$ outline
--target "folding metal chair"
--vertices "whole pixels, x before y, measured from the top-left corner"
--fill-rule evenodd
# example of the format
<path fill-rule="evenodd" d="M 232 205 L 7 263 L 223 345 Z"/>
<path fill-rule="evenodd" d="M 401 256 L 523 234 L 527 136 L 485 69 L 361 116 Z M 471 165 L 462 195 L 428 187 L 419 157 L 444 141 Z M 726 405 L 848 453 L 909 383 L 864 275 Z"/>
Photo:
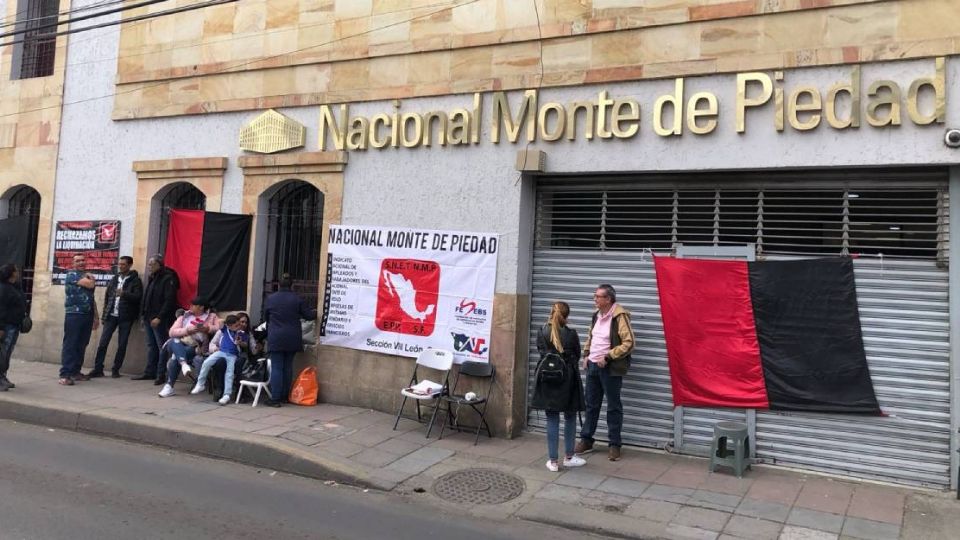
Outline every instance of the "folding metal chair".
<path fill-rule="evenodd" d="M 265 358 L 267 379 L 265 381 L 245 380 L 240 380 L 235 403 L 239 404 L 241 400 L 244 389 L 249 390 L 253 395 L 252 407 L 257 407 L 262 392 L 265 391 L 268 397 L 272 399 L 272 395 L 270 391 L 270 381 L 273 375 L 272 370 L 272 364 L 270 358 Z"/>
<path fill-rule="evenodd" d="M 426 400 L 434 401 L 434 408 L 426 435 L 429 439 L 440 403 L 440 399 L 449 393 L 449 372 L 452 367 L 454 358 L 452 351 L 437 349 L 427 349 L 420 353 L 416 361 L 412 377 L 407 387 L 400 390 L 403 400 L 397 414 L 393 430 L 397 429 L 404 407 L 408 399 L 415 399 L 418 421 L 422 422 L 420 402 Z M 418 380 L 418 370 L 421 366 L 440 371 L 440 382 L 435 382 L 428 379 Z M 436 391 L 427 393 L 418 393 L 413 390 L 414 385 L 428 383 L 439 387 Z"/>
<path fill-rule="evenodd" d="M 475 445 L 478 444 L 480 431 L 485 430 L 489 437 L 493 437 L 491 431 L 485 419 L 485 412 L 495 378 L 495 367 L 488 362 L 481 362 L 467 361 L 461 364 L 454 381 L 451 392 L 441 398 L 446 405 L 447 422 L 441 424 L 441 429 L 438 439 L 442 439 L 445 424 L 450 423 L 451 428 L 460 432 L 459 417 L 461 406 L 469 406 L 479 417 L 475 435 Z M 472 399 L 467 399 L 465 393 L 457 393 L 458 387 L 462 376 L 478 379 L 488 379 L 486 391 L 482 396 L 477 396 Z M 456 413 L 452 412 L 453 405 L 456 405 Z"/>

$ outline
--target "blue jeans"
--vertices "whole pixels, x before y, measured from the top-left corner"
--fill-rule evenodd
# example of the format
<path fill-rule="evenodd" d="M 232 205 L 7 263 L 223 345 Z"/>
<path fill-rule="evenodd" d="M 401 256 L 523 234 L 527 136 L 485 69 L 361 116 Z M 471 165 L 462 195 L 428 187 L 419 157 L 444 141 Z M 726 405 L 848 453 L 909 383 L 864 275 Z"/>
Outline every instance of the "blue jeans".
<path fill-rule="evenodd" d="M 223 395 L 228 397 L 232 394 L 234 374 L 237 356 L 232 354 L 221 351 L 217 351 L 206 358 L 203 362 L 197 380 L 198 385 L 204 384 L 205 386 L 210 371 L 215 364 L 221 359 L 225 360 L 224 390 Z"/>
<path fill-rule="evenodd" d="M 605 396 L 607 400 L 607 421 L 609 445 L 613 447 L 620 447 L 623 418 L 621 399 L 622 377 L 611 375 L 609 365 L 601 369 L 596 363 L 588 361 L 588 366 L 585 387 L 586 416 L 581 432 L 581 438 L 590 443 L 594 442 L 594 437 L 599 419 L 601 406 Z"/>
<path fill-rule="evenodd" d="M 143 320 L 145 332 L 145 338 L 147 349 L 147 363 L 143 375 L 150 377 L 158 377 L 158 368 L 161 367 L 160 360 L 160 351 L 164 344 L 169 338 L 168 334 L 169 328 L 161 323 L 158 327 L 154 328 L 150 325 L 150 319 L 144 316 Z"/>
<path fill-rule="evenodd" d="M 278 351 L 274 352 L 270 352 L 271 368 L 270 381 L 270 389 L 273 401 L 286 401 L 292 383 L 293 363 L 296 353 L 293 351 Z"/>
<path fill-rule="evenodd" d="M 171 354 L 167 366 L 166 382 L 173 387 L 181 370 L 179 364 L 182 362 L 192 363 L 193 358 L 196 356 L 196 347 L 192 346 L 188 346 L 178 341 L 172 341 L 168 346 Z"/>
<path fill-rule="evenodd" d="M 20 329 L 20 325 L 1 325 L 0 330 L 4 330 L 4 336 L 2 339 L 2 347 L 0 347 L 0 379 L 5 378 L 8 371 L 13 351 L 19 337 Z"/>
<path fill-rule="evenodd" d="M 547 433 L 548 455 L 549 459 L 553 461 L 558 461 L 559 431 L 560 413 L 555 411 L 546 411 L 547 425 Z M 564 430 L 565 456 L 573 456 L 575 447 L 576 435 L 576 413 L 572 412 L 564 412 Z"/>
<path fill-rule="evenodd" d="M 94 372 L 102 373 L 104 368 L 106 352 L 113 335 L 115 331 L 119 328 L 118 341 L 118 346 L 111 371 L 119 372 L 124 360 L 129 337 L 133 324 L 133 320 L 121 320 L 113 316 L 109 316 L 103 322 L 101 335 L 95 359 Z"/>
<path fill-rule="evenodd" d="M 64 333 L 62 347 L 60 377 L 66 378 L 75 376 L 79 374 L 83 363 L 85 350 L 89 342 L 92 333 L 93 313 L 66 313 L 64 320 Z"/>

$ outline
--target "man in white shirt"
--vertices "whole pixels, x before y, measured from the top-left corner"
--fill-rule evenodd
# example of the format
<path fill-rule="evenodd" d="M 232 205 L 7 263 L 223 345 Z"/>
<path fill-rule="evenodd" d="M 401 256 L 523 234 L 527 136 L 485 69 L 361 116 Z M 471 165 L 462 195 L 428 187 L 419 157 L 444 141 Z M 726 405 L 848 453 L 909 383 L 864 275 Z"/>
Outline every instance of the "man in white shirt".
<path fill-rule="evenodd" d="M 617 461 L 621 458 L 621 434 L 623 419 L 621 396 L 622 381 L 629 368 L 635 340 L 628 311 L 616 303 L 616 291 L 610 284 L 602 284 L 595 291 L 594 300 L 597 310 L 593 316 L 589 333 L 584 349 L 582 368 L 586 370 L 585 389 L 586 415 L 581 432 L 581 439 L 577 444 L 575 453 L 580 454 L 592 452 L 594 444 L 594 437 L 604 396 L 607 400 L 607 421 L 609 445 L 608 460 Z"/>

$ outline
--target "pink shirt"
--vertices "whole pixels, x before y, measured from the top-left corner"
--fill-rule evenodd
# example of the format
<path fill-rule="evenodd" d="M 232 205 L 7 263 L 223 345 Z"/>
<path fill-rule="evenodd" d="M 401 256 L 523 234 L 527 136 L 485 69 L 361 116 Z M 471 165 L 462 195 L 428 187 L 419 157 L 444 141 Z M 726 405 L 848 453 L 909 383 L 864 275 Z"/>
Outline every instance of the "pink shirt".
<path fill-rule="evenodd" d="M 589 362 L 599 363 L 611 349 L 610 331 L 613 314 L 615 310 L 616 304 L 613 304 L 606 314 L 598 314 L 597 320 L 592 330 L 591 337 L 591 344 L 588 357 Z"/>

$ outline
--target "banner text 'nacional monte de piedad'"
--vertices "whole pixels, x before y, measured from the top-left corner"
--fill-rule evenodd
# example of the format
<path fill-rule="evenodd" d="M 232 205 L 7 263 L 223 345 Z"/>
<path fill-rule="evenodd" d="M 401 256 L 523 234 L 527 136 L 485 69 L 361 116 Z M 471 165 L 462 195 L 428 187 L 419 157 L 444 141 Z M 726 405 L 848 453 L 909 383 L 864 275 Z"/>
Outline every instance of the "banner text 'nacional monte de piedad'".
<path fill-rule="evenodd" d="M 322 328 L 324 344 L 412 357 L 429 348 L 452 350 L 458 362 L 466 360 L 489 361 L 490 332 L 499 240 L 496 234 L 379 227 L 347 226 L 331 226 L 328 253 L 328 269 Z"/>

